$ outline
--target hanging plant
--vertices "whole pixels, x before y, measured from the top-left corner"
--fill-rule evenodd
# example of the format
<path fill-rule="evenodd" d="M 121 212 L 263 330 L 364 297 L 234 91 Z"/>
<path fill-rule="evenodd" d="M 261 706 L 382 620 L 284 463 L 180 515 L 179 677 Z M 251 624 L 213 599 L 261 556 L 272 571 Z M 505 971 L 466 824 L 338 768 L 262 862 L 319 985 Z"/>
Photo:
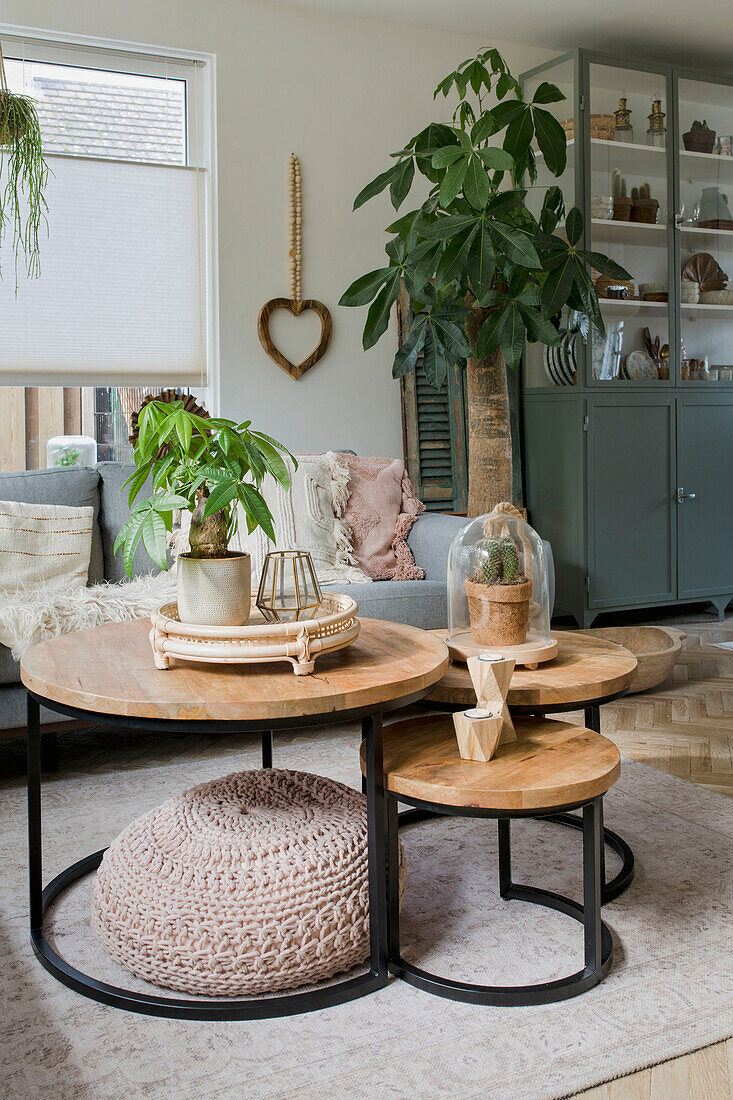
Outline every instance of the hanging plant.
<path fill-rule="evenodd" d="M 40 126 L 34 102 L 31 98 L 11 92 L 8 86 L 1 45 L 0 48 L 0 255 L 6 234 L 11 224 L 17 288 L 18 261 L 21 250 L 25 257 L 27 274 L 30 279 L 40 275 L 39 231 L 45 218 L 47 206 L 44 194 L 49 172 L 43 154 Z"/>

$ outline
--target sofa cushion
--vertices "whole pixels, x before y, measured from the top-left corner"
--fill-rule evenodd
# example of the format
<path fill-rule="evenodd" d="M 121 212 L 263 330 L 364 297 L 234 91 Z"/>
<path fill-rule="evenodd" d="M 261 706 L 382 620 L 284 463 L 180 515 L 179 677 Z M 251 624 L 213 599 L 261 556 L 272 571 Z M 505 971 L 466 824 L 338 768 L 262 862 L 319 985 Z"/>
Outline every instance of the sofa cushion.
<path fill-rule="evenodd" d="M 100 583 L 104 578 L 104 561 L 100 523 L 100 508 L 99 475 L 96 469 L 89 467 L 69 467 L 61 469 L 49 469 L 0 474 L 0 499 L 31 504 L 53 504 L 71 506 L 91 506 L 94 510 L 91 554 L 88 575 L 88 584 Z"/>
<path fill-rule="evenodd" d="M 11 684 L 19 682 L 20 676 L 19 663 L 13 657 L 9 648 L 0 644 L 0 685 L 5 684 Z"/>
<path fill-rule="evenodd" d="M 114 550 L 114 543 L 121 528 L 129 516 L 130 512 L 128 501 L 129 487 L 123 488 L 124 483 L 134 471 L 134 466 L 131 462 L 124 464 L 116 462 L 100 462 L 97 467 L 100 479 L 100 498 L 101 502 L 100 525 L 104 559 L 104 578 L 110 582 L 124 581 L 127 577 L 122 558 L 122 550 L 115 557 Z M 151 560 L 140 542 L 133 560 L 133 576 L 159 571 Z M 152 492 L 152 485 L 148 480 L 141 490 L 137 499 L 141 501 Z"/>
<path fill-rule="evenodd" d="M 348 594 L 359 603 L 359 617 L 390 620 L 429 630 L 447 628 L 447 589 L 445 581 L 426 581 L 418 583 L 411 581 L 380 581 L 359 584 L 323 586 L 325 590 L 332 590 Z"/>

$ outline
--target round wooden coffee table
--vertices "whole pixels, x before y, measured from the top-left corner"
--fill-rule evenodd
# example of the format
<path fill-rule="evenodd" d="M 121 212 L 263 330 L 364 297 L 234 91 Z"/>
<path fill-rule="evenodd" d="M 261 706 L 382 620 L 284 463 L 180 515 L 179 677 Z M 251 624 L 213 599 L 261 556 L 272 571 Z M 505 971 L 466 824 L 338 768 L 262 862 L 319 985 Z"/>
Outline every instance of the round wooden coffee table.
<path fill-rule="evenodd" d="M 551 634 L 559 643 L 557 657 L 533 670 L 521 667 L 514 670 L 507 698 L 512 715 L 542 715 L 583 709 L 586 727 L 600 734 L 600 706 L 626 694 L 637 666 L 636 656 L 621 645 L 577 631 L 556 631 Z M 445 675 L 423 703 L 433 709 L 455 711 L 475 706 L 476 698 L 467 666 L 451 662 Z M 621 857 L 622 865 L 618 873 L 606 883 L 604 870 L 603 902 L 608 902 L 624 891 L 634 878 L 634 855 L 629 846 L 615 831 L 604 829 L 605 843 Z M 568 812 L 551 815 L 556 823 L 579 829 L 583 827 L 581 818 Z M 408 824 L 427 816 L 408 810 L 401 821 Z M 445 639 L 448 632 L 443 630 L 430 632 Z"/>
<path fill-rule="evenodd" d="M 360 638 L 348 648 L 319 658 L 314 675 L 295 677 L 289 665 L 212 665 L 176 664 L 169 670 L 156 670 L 148 637 L 150 625 L 145 619 L 76 632 L 33 646 L 21 661 L 21 677 L 28 694 L 28 787 L 31 944 L 42 965 L 65 985 L 94 1000 L 146 1014 L 183 1019 L 233 1020 L 275 1017 L 319 1009 L 344 1002 L 383 987 L 388 980 L 383 777 L 383 715 L 422 699 L 448 669 L 448 652 L 441 638 L 410 626 L 362 618 Z M 117 728 L 172 733 L 261 732 L 264 767 L 272 765 L 272 730 L 361 720 L 366 771 L 370 922 L 370 970 L 366 974 L 311 991 L 280 996 L 230 1000 L 173 998 L 139 993 L 102 982 L 68 964 L 49 944 L 44 934 L 44 916 L 49 906 L 69 885 L 98 868 L 105 850 L 83 857 L 43 887 L 39 705 L 69 716 Z"/>
<path fill-rule="evenodd" d="M 614 743 L 590 730 L 551 718 L 519 718 L 516 725 L 517 741 L 500 746 L 489 762 L 461 759 L 451 718 L 435 715 L 396 722 L 386 728 L 384 740 L 384 779 L 387 798 L 387 861 L 389 916 L 389 963 L 391 971 L 412 985 L 446 998 L 477 1004 L 511 1006 L 544 1004 L 581 994 L 600 982 L 611 965 L 613 950 L 611 933 L 601 920 L 602 828 L 602 800 L 620 774 L 620 755 Z M 499 890 L 501 898 L 528 901 L 563 913 L 584 924 L 585 956 L 583 968 L 563 978 L 535 984 L 499 986 L 464 982 L 429 972 L 404 960 L 400 952 L 398 877 L 389 870 L 398 866 L 397 802 L 405 802 L 434 816 L 447 815 L 498 819 Z M 539 817 L 545 820 L 569 808 L 582 810 L 583 844 L 583 905 L 545 889 L 517 884 L 511 880 L 511 819 Z"/>

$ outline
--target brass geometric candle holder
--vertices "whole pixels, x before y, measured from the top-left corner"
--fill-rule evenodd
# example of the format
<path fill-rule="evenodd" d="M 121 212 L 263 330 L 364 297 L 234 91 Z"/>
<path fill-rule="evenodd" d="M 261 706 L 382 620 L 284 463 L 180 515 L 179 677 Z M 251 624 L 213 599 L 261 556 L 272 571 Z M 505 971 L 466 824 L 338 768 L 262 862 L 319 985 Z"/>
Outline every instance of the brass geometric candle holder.
<path fill-rule="evenodd" d="M 268 552 L 263 566 L 256 603 L 266 621 L 283 623 L 309 620 L 314 617 L 322 601 L 322 594 L 309 552 L 294 550 Z"/>

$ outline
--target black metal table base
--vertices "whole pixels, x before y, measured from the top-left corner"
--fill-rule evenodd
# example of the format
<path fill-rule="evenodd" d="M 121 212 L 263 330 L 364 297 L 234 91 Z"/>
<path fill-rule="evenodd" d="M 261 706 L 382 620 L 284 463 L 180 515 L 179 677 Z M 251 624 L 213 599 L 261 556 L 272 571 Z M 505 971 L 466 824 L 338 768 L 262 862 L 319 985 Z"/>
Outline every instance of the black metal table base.
<path fill-rule="evenodd" d="M 481 1005 L 517 1007 L 552 1003 L 582 994 L 600 982 L 612 965 L 613 943 L 610 931 L 601 918 L 601 877 L 603 844 L 602 795 L 582 804 L 583 854 L 583 905 L 550 891 L 514 883 L 511 878 L 511 851 L 510 818 L 486 811 L 421 804 L 415 809 L 397 814 L 397 798 L 387 793 L 388 911 L 389 969 L 395 976 L 425 991 L 448 999 Z M 499 890 L 501 898 L 533 903 L 561 912 L 584 925 L 584 968 L 554 981 L 525 985 L 499 986 L 462 982 L 426 971 L 405 960 L 400 954 L 399 903 L 398 876 L 390 871 L 398 866 L 398 816 L 404 819 L 405 813 L 415 814 L 411 821 L 425 820 L 427 816 L 451 815 L 497 817 L 499 846 Z M 518 811 L 516 817 L 541 816 Z"/>
<path fill-rule="evenodd" d="M 383 783 L 382 712 L 358 710 L 271 723 L 239 724 L 238 730 L 262 733 L 262 761 L 264 767 L 272 767 L 272 727 L 281 728 L 361 719 L 366 748 L 367 774 L 365 778 L 369 864 L 370 948 L 368 972 L 336 983 L 290 994 L 239 999 L 193 998 L 187 999 L 140 993 L 100 981 L 69 964 L 50 944 L 44 932 L 44 917 L 51 903 L 71 885 L 98 867 L 106 849 L 90 854 L 65 869 L 43 889 L 41 791 L 41 746 L 39 703 L 75 718 L 89 715 L 35 696 L 28 692 L 28 806 L 30 935 L 32 948 L 40 963 L 60 982 L 84 996 L 98 1002 L 143 1014 L 178 1019 L 230 1021 L 281 1017 L 334 1006 L 381 989 L 390 981 L 387 963 L 387 930 L 385 805 Z M 232 728 L 232 722 L 158 721 L 94 714 L 91 718 L 124 728 L 173 733 L 214 732 Z M 399 709 L 417 701 L 424 692 L 392 702 L 383 710 Z"/>

